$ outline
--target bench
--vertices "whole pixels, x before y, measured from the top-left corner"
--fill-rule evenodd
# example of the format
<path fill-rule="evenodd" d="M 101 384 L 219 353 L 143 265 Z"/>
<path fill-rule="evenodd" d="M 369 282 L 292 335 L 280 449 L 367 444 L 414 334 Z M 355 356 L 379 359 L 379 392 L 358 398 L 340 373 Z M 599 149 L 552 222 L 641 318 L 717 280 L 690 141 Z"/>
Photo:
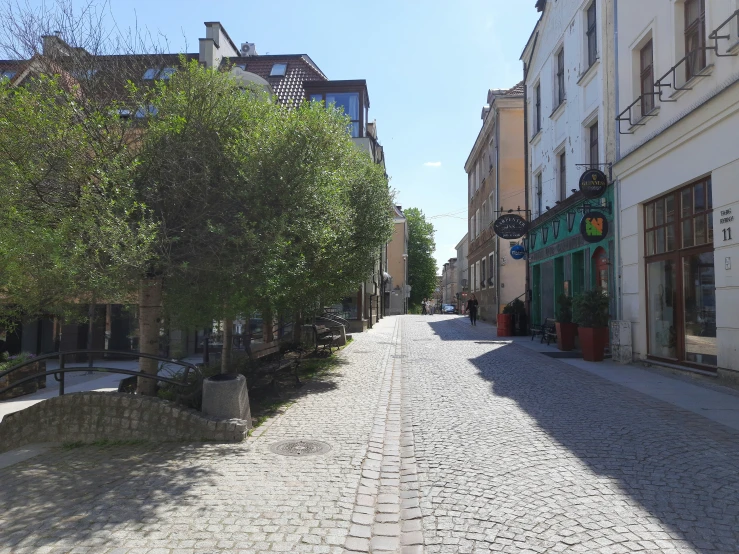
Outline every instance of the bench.
<path fill-rule="evenodd" d="M 253 378 L 260 374 L 265 374 L 270 376 L 270 385 L 276 389 L 277 375 L 279 372 L 293 364 L 294 374 L 297 386 L 301 386 L 298 370 L 305 350 L 300 346 L 295 344 L 287 344 L 276 341 L 268 343 L 266 347 L 253 352 L 250 346 L 246 346 L 246 351 L 250 361 L 255 362 L 253 368 L 250 372 L 249 382 L 253 382 Z M 295 351 L 298 355 L 293 358 L 285 358 L 284 354 L 290 353 Z"/>
<path fill-rule="evenodd" d="M 315 347 L 314 352 L 316 356 L 319 352 L 319 347 L 321 347 L 321 353 L 325 353 L 327 349 L 329 356 L 332 352 L 332 348 L 338 337 L 335 336 L 332 328 L 325 326 L 313 324 L 312 326 L 314 337 L 314 341 Z"/>
<path fill-rule="evenodd" d="M 531 324 L 531 338 L 532 342 L 535 336 L 541 336 L 540 343 L 543 343 L 545 339 L 548 346 L 552 340 L 556 342 L 557 338 L 555 320 L 552 318 L 546 318 L 543 324 Z"/>

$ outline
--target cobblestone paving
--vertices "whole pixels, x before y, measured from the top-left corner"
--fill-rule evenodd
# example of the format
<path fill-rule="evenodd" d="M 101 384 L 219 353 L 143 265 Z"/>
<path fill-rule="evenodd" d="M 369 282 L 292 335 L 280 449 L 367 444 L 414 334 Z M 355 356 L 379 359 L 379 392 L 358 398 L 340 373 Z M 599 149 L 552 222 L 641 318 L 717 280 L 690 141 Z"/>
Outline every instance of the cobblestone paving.
<path fill-rule="evenodd" d="M 342 552 L 453 553 L 502 552 L 519 553 L 582 552 L 603 554 L 637 552 L 739 553 L 739 434 L 699 416 L 527 350 L 495 340 L 491 326 L 470 327 L 465 319 L 447 316 L 386 318 L 342 353 L 343 363 L 332 376 L 310 384 L 298 400 L 242 445 L 148 445 L 58 449 L 0 471 L 0 553 L 19 553 L 184 554 L 286 552 L 338 553 Z M 275 455 L 268 447 L 287 439 L 315 439 L 332 445 L 329 454 L 301 458 Z"/>
<path fill-rule="evenodd" d="M 371 332 L 362 334 L 343 354 L 344 363 L 332 377 L 305 386 L 305 394 L 282 415 L 258 430 L 262 433 L 240 445 L 186 445 L 95 447 L 58 450 L 0 471 L 0 553 L 87 552 L 97 554 L 243 552 L 286 552 L 343 553 L 355 507 L 363 461 L 367 458 L 371 431 L 376 420 L 385 370 L 395 349 L 392 340 L 397 318 L 384 321 Z M 312 439 L 328 442 L 333 448 L 327 455 L 300 458 L 276 455 L 269 451 L 270 444 L 289 439 Z"/>
<path fill-rule="evenodd" d="M 441 317 L 408 317 L 403 320 L 405 374 L 409 383 L 415 438 L 415 452 L 420 474 L 424 534 L 427 552 L 471 553 L 484 552 L 538 553 L 552 552 L 622 553 L 739 552 L 739 433 L 691 413 L 519 347 L 498 343 L 491 326 L 470 327 L 466 319 Z"/>

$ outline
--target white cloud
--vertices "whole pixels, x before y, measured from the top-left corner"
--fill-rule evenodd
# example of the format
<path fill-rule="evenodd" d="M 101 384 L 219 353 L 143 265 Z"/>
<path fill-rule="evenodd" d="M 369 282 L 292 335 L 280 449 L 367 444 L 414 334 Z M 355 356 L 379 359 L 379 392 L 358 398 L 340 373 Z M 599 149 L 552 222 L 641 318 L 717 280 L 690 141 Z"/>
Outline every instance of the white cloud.
<path fill-rule="evenodd" d="M 443 164 L 439 161 L 437 162 L 428 162 L 424 163 L 424 166 L 431 167 L 439 167 Z"/>

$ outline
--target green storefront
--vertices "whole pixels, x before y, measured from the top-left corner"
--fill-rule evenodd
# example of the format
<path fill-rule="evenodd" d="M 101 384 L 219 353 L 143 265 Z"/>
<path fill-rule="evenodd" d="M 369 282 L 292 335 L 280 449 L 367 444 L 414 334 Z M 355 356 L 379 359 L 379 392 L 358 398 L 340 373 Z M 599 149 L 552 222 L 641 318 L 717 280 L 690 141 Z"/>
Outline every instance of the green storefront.
<path fill-rule="evenodd" d="M 614 247 L 616 236 L 613 221 L 613 187 L 609 185 L 600 198 L 588 199 L 580 192 L 576 192 L 531 222 L 527 242 L 531 290 L 530 316 L 533 324 L 541 323 L 547 318 L 556 318 L 556 300 L 561 293 L 570 296 L 595 287 L 601 288 L 611 297 L 611 314 L 615 314 L 615 276 Z"/>

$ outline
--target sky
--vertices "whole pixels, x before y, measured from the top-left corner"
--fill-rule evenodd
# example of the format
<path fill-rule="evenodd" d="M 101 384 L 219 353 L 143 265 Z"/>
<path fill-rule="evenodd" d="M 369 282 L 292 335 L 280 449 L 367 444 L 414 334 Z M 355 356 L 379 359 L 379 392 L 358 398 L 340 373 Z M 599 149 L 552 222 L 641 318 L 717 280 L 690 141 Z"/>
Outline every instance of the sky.
<path fill-rule="evenodd" d="M 522 63 L 518 60 L 538 17 L 534 0 L 375 0 L 371 2 L 324 0 L 239 1 L 167 0 L 110 0 L 112 17 L 120 29 L 138 26 L 165 37 L 171 51 L 198 52 L 198 39 L 205 36 L 204 21 L 220 21 L 237 46 L 244 42 L 255 43 L 258 54 L 308 54 L 329 79 L 366 79 L 370 98 L 370 120 L 377 120 L 378 137 L 385 150 L 387 168 L 397 205 L 420 208 L 436 228 L 436 257 L 439 268 L 456 254 L 455 246 L 467 232 L 467 180 L 464 165 L 482 124 L 481 113 L 490 88 L 510 88 L 522 80 Z"/>

